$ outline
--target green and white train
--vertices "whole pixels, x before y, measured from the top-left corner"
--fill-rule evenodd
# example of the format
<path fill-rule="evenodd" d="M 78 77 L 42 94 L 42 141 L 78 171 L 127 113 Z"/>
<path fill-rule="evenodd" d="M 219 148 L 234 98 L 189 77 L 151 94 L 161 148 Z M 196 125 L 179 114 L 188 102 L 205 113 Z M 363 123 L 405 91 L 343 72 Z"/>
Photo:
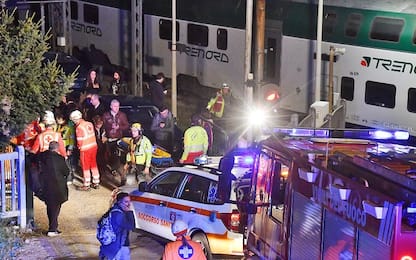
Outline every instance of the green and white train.
<path fill-rule="evenodd" d="M 336 57 L 334 65 L 334 91 L 347 101 L 346 123 L 369 127 L 408 130 L 412 136 L 416 136 L 416 7 L 414 0 L 382 1 L 358 0 L 354 1 L 325 0 L 323 26 L 322 59 L 322 95 L 323 101 L 327 94 L 329 67 L 328 57 L 330 46 L 345 48 L 345 54 Z M 246 0 L 177 0 L 177 71 L 179 76 L 196 78 L 201 85 L 219 88 L 224 82 L 230 86 L 236 95 L 242 96 L 244 83 L 245 23 Z M 266 0 L 265 60 L 264 69 L 264 81 L 279 85 L 280 91 L 279 107 L 300 113 L 307 113 L 314 100 L 316 52 L 317 1 L 302 0 L 292 1 Z M 93 44 L 108 55 L 112 63 L 129 67 L 131 52 L 131 1 L 109 0 L 84 1 L 72 0 L 71 8 L 72 45 L 83 49 Z M 171 0 L 143 0 L 143 64 L 144 72 L 151 75 L 162 72 L 171 77 Z"/>

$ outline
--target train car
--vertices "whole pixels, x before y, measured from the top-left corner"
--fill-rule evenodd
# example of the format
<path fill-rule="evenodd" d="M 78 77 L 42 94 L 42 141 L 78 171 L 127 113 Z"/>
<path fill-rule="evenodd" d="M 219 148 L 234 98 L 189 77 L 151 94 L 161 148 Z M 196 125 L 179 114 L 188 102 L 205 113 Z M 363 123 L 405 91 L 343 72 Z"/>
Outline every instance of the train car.
<path fill-rule="evenodd" d="M 333 79 L 335 96 L 346 100 L 346 120 L 348 124 L 368 127 L 407 130 L 412 136 L 416 136 L 416 84 L 414 75 L 416 71 L 415 45 L 416 9 L 412 0 L 350 1 L 326 0 L 323 14 L 321 100 L 328 100 L 329 46 L 345 50 L 345 54 L 335 56 Z M 236 0 L 213 0 L 207 1 L 177 0 L 177 66 L 179 87 L 191 87 L 189 79 L 195 79 L 201 85 L 218 88 L 227 83 L 237 97 L 244 98 L 244 70 L 246 1 Z M 271 83 L 279 86 L 280 100 L 277 107 L 303 115 L 307 114 L 315 96 L 316 35 L 318 8 L 317 1 L 299 0 L 266 0 L 264 83 Z M 131 67 L 131 1 L 101 0 L 71 0 L 72 46 L 80 50 L 101 51 L 107 55 L 111 63 L 126 67 Z M 171 77 L 171 10 L 169 1 L 159 0 L 143 0 L 143 71 L 150 76 L 162 72 Z M 253 70 L 257 67 L 253 56 Z M 254 34 L 256 25 L 254 20 Z"/>
<path fill-rule="evenodd" d="M 407 260 L 416 259 L 416 251 L 414 245 L 416 241 L 416 217 L 415 148 L 396 144 L 380 143 L 365 139 L 329 138 L 324 135 L 320 137 L 290 137 L 280 138 L 272 137 L 263 141 L 258 144 L 253 166 L 251 181 L 251 187 L 245 200 L 240 202 L 240 212 L 248 214 L 247 239 L 248 256 L 256 256 L 260 259 L 394 259 Z"/>
<path fill-rule="evenodd" d="M 236 95 L 242 97 L 243 93 L 244 79 L 245 3 L 238 0 L 222 1 L 218 0 L 206 1 L 178 0 L 177 5 L 177 71 L 184 81 L 181 85 L 190 85 L 189 79 L 196 79 L 198 84 L 215 88 L 219 88 L 224 84 L 232 86 Z M 127 67 L 131 66 L 130 54 L 131 50 L 131 1 L 116 1 L 112 0 L 94 1 L 84 1 L 72 0 L 71 5 L 71 16 L 72 42 L 74 47 L 89 52 L 91 47 L 108 55 L 111 63 Z M 143 5 L 143 69 L 145 74 L 154 75 L 162 71 L 167 77 L 171 77 L 171 49 L 172 27 L 170 2 L 160 0 L 152 1 L 144 0 Z"/>
<path fill-rule="evenodd" d="M 334 63 L 334 91 L 342 98 L 346 100 L 346 122 L 350 124 L 376 128 L 401 129 L 408 131 L 414 137 L 416 133 L 415 85 L 416 45 L 415 35 L 416 27 L 416 10 L 413 1 L 330 1 L 325 1 L 323 16 L 322 69 L 322 100 L 326 99 L 328 91 L 328 58 L 330 46 L 345 50 L 345 54 L 337 56 Z M 279 86 L 281 86 L 281 107 L 298 112 L 305 113 L 313 101 L 315 80 L 317 6 L 316 1 L 277 1 L 269 4 L 268 10 L 276 10 L 276 19 L 281 21 L 283 25 L 281 47 L 281 65 Z"/>

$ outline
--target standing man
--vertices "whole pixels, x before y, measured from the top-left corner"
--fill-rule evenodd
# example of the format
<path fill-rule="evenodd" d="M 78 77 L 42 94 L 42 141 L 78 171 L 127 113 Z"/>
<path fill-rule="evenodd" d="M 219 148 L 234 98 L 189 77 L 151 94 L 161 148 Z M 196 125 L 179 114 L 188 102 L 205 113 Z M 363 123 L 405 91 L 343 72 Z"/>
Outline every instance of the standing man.
<path fill-rule="evenodd" d="M 104 127 L 107 139 L 106 146 L 106 151 L 108 155 L 108 166 L 113 174 L 119 167 L 119 162 L 117 159 L 116 154 L 117 144 L 117 140 L 121 139 L 129 127 L 127 116 L 124 112 L 120 111 L 120 104 L 117 99 L 113 99 L 110 104 L 110 111 L 105 112 L 102 117 L 103 121 L 103 127 Z"/>
<path fill-rule="evenodd" d="M 84 191 L 90 191 L 90 186 L 95 189 L 99 189 L 100 178 L 99 171 L 97 165 L 96 159 L 97 151 L 97 146 L 94 128 L 93 123 L 83 120 L 81 112 L 78 110 L 74 110 L 70 115 L 70 119 L 75 123 L 76 129 L 76 135 L 77 145 L 80 152 L 80 157 L 81 165 L 83 172 L 83 185 L 77 189 Z M 92 185 L 91 182 L 91 172 L 92 174 Z"/>
<path fill-rule="evenodd" d="M 100 100 L 100 96 L 97 94 L 92 94 L 90 98 L 90 105 L 87 111 L 87 116 L 86 120 L 92 122 L 93 118 L 97 115 L 102 116 L 107 109 L 101 102 Z"/>
<path fill-rule="evenodd" d="M 49 150 L 43 152 L 39 155 L 39 159 L 41 167 L 41 176 L 43 192 L 44 197 L 47 209 L 47 213 L 49 225 L 47 236 L 54 237 L 61 233 L 58 229 L 58 218 L 62 204 L 68 200 L 67 178 L 69 171 L 65 161 L 65 158 L 58 153 L 59 145 L 57 141 L 51 141 L 49 144 Z"/>
<path fill-rule="evenodd" d="M 167 92 L 167 90 L 165 90 L 163 85 L 165 80 L 165 77 L 163 73 L 159 73 L 156 75 L 156 79 L 150 82 L 149 85 L 151 96 L 152 103 L 156 106 L 161 110 L 164 104 L 164 97 Z"/>
<path fill-rule="evenodd" d="M 208 136 L 206 131 L 201 125 L 203 120 L 197 115 L 192 115 L 192 126 L 187 129 L 184 134 L 184 150 L 181 158 L 179 163 L 193 163 L 196 157 L 207 153 L 208 147 Z"/>
<path fill-rule="evenodd" d="M 201 246 L 198 242 L 192 241 L 190 237 L 187 235 L 188 229 L 188 225 L 184 221 L 180 220 L 176 220 L 171 226 L 171 230 L 174 236 L 176 236 L 176 241 L 166 244 L 165 249 L 163 255 L 163 260 L 192 259 L 202 260 L 206 258 L 203 251 Z"/>
<path fill-rule="evenodd" d="M 140 123 L 133 123 L 131 129 L 132 137 L 129 141 L 129 152 L 126 157 L 126 163 L 124 168 L 126 172 L 130 167 L 136 174 L 136 180 L 138 180 L 138 174 L 144 174 L 146 181 L 150 181 L 151 177 L 150 172 L 150 168 L 152 156 L 152 145 L 150 141 L 147 137 L 143 135 L 143 130 Z"/>
<path fill-rule="evenodd" d="M 158 114 L 156 114 L 152 121 L 151 127 L 151 131 L 153 135 L 153 140 L 154 144 L 160 146 L 170 153 L 172 153 L 173 149 L 174 131 L 175 125 L 175 121 L 172 114 L 165 105 L 160 110 Z"/>

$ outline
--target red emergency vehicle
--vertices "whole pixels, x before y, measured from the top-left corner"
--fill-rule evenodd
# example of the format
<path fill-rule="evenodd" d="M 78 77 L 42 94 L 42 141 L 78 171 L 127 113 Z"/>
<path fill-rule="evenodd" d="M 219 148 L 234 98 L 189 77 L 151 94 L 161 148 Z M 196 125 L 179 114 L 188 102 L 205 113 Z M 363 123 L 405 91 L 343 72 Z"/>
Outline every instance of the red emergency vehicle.
<path fill-rule="evenodd" d="M 255 255 L 263 259 L 386 259 L 412 260 L 416 258 L 416 148 L 403 145 L 376 142 L 360 139 L 332 138 L 287 138 L 271 137 L 259 143 L 255 157 L 248 200 L 240 203 L 240 210 L 248 214 L 247 238 L 247 251 L 249 255 Z"/>

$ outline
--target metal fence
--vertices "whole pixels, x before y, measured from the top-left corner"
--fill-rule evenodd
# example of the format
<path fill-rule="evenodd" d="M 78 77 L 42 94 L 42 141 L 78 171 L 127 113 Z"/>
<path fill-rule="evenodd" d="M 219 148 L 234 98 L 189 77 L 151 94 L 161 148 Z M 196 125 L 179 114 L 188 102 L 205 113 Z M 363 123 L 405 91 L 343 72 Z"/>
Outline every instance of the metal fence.
<path fill-rule="evenodd" d="M 18 146 L 15 151 L 12 151 L 0 154 L 0 172 L 1 176 L 0 185 L 0 219 L 17 217 L 17 220 L 21 228 L 26 228 L 26 194 L 25 171 L 25 152 L 23 146 Z"/>

